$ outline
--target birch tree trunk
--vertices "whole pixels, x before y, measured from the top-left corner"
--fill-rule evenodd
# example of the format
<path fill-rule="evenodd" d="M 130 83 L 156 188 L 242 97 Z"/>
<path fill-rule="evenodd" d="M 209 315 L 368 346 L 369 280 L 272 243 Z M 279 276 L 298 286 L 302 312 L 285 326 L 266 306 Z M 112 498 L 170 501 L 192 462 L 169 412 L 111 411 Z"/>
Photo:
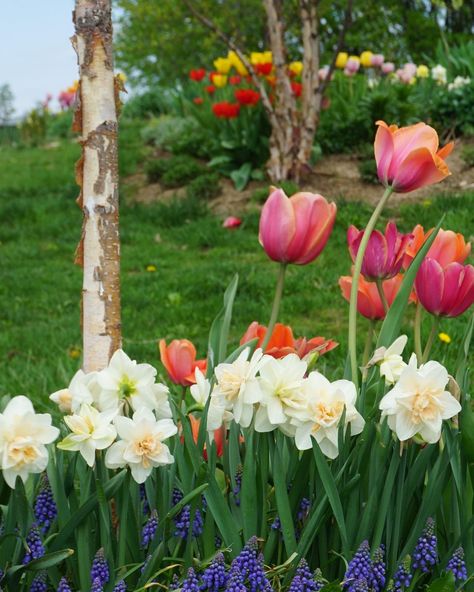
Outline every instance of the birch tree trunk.
<path fill-rule="evenodd" d="M 83 211 L 83 223 L 82 236 L 76 255 L 76 262 L 83 265 L 82 315 L 83 347 L 83 371 L 88 372 L 100 370 L 107 365 L 111 356 L 121 345 L 120 296 L 120 251 L 119 232 L 117 106 L 118 88 L 113 69 L 111 0 L 76 0 L 74 15 L 75 32 L 72 42 L 78 58 L 80 78 L 74 124 L 74 129 L 81 133 L 82 156 L 76 166 L 76 178 L 80 188 L 78 202 Z"/>

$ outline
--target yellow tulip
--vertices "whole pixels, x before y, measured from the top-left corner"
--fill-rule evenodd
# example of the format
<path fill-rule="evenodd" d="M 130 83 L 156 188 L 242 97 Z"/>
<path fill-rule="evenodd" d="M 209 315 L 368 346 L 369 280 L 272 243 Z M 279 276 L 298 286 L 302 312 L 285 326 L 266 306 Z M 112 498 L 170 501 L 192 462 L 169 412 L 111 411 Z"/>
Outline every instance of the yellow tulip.
<path fill-rule="evenodd" d="M 348 53 L 346 52 L 339 52 L 337 56 L 336 62 L 335 64 L 337 68 L 343 69 L 345 66 L 348 60 Z"/>
<path fill-rule="evenodd" d="M 429 77 L 429 68 L 425 65 L 422 64 L 417 67 L 417 76 L 421 78 L 425 78 Z"/>
<path fill-rule="evenodd" d="M 217 88 L 221 88 L 225 86 L 227 83 L 227 76 L 222 74 L 217 74 L 212 77 L 212 82 Z"/>
<path fill-rule="evenodd" d="M 124 73 L 120 72 L 117 74 L 117 78 L 123 83 L 125 83 L 127 81 L 127 77 Z"/>
<path fill-rule="evenodd" d="M 255 65 L 263 63 L 263 53 L 261 52 L 251 52 L 250 57 L 250 61 L 252 65 Z"/>
<path fill-rule="evenodd" d="M 363 67 L 370 67 L 371 65 L 371 61 L 373 53 L 370 51 L 365 51 L 361 53 L 360 58 L 360 62 Z"/>
<path fill-rule="evenodd" d="M 227 74 L 231 68 L 232 66 L 232 62 L 230 59 L 221 57 L 214 60 L 214 66 L 217 71 L 221 74 Z"/>
<path fill-rule="evenodd" d="M 303 63 L 300 61 L 297 61 L 290 63 L 288 67 L 289 69 L 294 75 L 299 76 L 301 73 L 303 69 Z"/>
<path fill-rule="evenodd" d="M 272 52 L 270 51 L 267 51 L 263 52 L 263 63 L 272 63 Z"/>
<path fill-rule="evenodd" d="M 352 55 L 347 59 L 360 63 L 360 59 L 359 56 Z"/>
<path fill-rule="evenodd" d="M 227 59 L 229 59 L 233 67 L 235 68 L 239 75 L 244 76 L 248 75 L 248 70 L 238 56 L 234 51 L 229 51 L 228 54 Z"/>

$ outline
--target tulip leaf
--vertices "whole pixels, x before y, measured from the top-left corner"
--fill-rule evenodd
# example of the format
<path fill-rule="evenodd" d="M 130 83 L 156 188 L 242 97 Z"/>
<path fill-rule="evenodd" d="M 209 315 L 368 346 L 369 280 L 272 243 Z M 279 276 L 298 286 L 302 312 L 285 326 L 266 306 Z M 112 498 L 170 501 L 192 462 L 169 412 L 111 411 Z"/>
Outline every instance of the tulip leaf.
<path fill-rule="evenodd" d="M 444 214 L 440 221 L 434 230 L 426 240 L 409 267 L 405 274 L 399 290 L 390 308 L 382 325 L 377 344 L 377 348 L 382 346 L 389 347 L 399 334 L 402 321 L 405 310 L 408 304 L 409 298 L 418 270 L 424 258 L 435 239 L 445 218 Z"/>
<path fill-rule="evenodd" d="M 287 555 L 290 556 L 296 549 L 296 538 L 294 528 L 294 524 L 288 494 L 288 485 L 286 477 L 286 465 L 282 459 L 281 448 L 278 441 L 274 451 L 273 462 L 273 478 L 275 489 L 275 494 L 278 516 L 280 520 L 282 533 Z"/>
<path fill-rule="evenodd" d="M 454 574 L 451 572 L 447 572 L 446 574 L 432 582 L 427 588 L 427 592 L 454 592 L 456 588 Z"/>
<path fill-rule="evenodd" d="M 244 540 L 249 540 L 252 536 L 257 534 L 257 515 L 258 509 L 255 497 L 256 478 L 256 457 L 255 444 L 258 439 L 259 435 L 254 429 L 252 425 L 249 430 L 246 431 L 245 438 L 246 449 L 244 461 L 240 496 L 242 513 Z"/>

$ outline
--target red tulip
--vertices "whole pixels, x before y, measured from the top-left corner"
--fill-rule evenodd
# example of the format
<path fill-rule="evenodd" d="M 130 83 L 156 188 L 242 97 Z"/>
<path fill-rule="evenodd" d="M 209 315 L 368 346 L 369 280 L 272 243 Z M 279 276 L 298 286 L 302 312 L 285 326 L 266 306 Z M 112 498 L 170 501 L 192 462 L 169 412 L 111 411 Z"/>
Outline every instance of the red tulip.
<path fill-rule="evenodd" d="M 361 271 L 366 280 L 370 281 L 374 281 L 378 279 L 388 279 L 393 277 L 399 273 L 402 266 L 403 260 L 407 246 L 413 235 L 404 235 L 398 232 L 395 222 L 389 222 L 386 226 L 385 233 L 375 230 L 371 233 L 364 256 Z M 353 261 L 355 261 L 359 247 L 365 231 L 363 230 L 359 231 L 355 226 L 351 225 L 348 230 L 347 237 L 350 255 Z"/>
<path fill-rule="evenodd" d="M 167 346 L 165 340 L 161 338 L 159 345 L 161 360 L 171 380 L 176 384 L 184 386 L 190 386 L 196 382 L 195 375 L 196 366 L 205 374 L 206 368 L 207 363 L 205 359 L 196 360 L 196 350 L 193 344 L 187 339 L 174 340 Z"/>
<path fill-rule="evenodd" d="M 338 343 L 332 340 L 327 340 L 323 337 L 318 336 L 307 340 L 304 336 L 295 340 L 291 327 L 277 322 L 265 350 L 265 353 L 275 358 L 280 358 L 292 353 L 296 353 L 301 359 L 310 353 L 317 351 L 319 355 L 323 355 L 328 352 L 337 347 Z M 253 321 L 249 326 L 240 341 L 241 345 L 258 337 L 257 347 L 261 347 L 267 332 L 267 327 L 260 325 L 257 321 Z"/>
<path fill-rule="evenodd" d="M 453 262 L 464 263 L 471 251 L 471 244 L 467 242 L 462 234 L 447 230 L 440 229 L 436 237 L 428 251 L 426 257 L 434 259 L 439 262 L 443 268 Z M 425 233 L 423 227 L 417 224 L 412 232 L 412 238 L 407 247 L 403 265 L 407 269 L 416 255 L 426 240 L 434 230 L 433 228 L 429 230 Z"/>
<path fill-rule="evenodd" d="M 254 67 L 255 72 L 263 76 L 267 76 L 272 72 L 273 66 L 272 62 L 266 62 L 268 63 L 255 64 Z"/>
<path fill-rule="evenodd" d="M 235 99 L 242 105 L 254 105 L 258 103 L 260 99 L 260 93 L 252 89 L 239 89 L 234 92 Z"/>
<path fill-rule="evenodd" d="M 206 70 L 202 68 L 198 69 L 190 70 L 189 75 L 190 79 L 194 80 L 195 81 L 200 81 L 204 78 L 206 74 Z"/>
<path fill-rule="evenodd" d="M 223 102 L 214 103 L 212 106 L 212 110 L 215 116 L 219 118 L 224 118 L 229 119 L 238 117 L 240 109 L 240 105 L 237 103 L 231 103 L 227 101 L 221 101 Z"/>
<path fill-rule="evenodd" d="M 415 288 L 418 299 L 422 306 L 433 315 L 440 316 L 455 317 L 460 315 L 468 309 L 474 301 L 474 265 L 465 265 L 455 262 L 448 264 L 444 269 L 439 262 L 431 258 L 425 258 L 422 263 L 415 279 Z"/>
<path fill-rule="evenodd" d="M 241 76 L 237 75 L 234 75 L 229 77 L 228 81 L 230 85 L 238 85 L 240 84 L 242 80 Z"/>
<path fill-rule="evenodd" d="M 217 456 L 220 457 L 224 454 L 224 445 L 226 433 L 225 425 L 218 429 L 214 431 L 213 436 L 216 447 Z M 198 439 L 201 419 L 194 416 L 193 414 L 188 415 L 191 426 L 193 438 L 194 441 L 197 445 Z M 204 445 L 203 453 L 203 457 L 207 462 L 207 454 L 206 445 Z M 182 438 L 183 443 L 185 438 Z"/>
<path fill-rule="evenodd" d="M 375 155 L 379 180 L 386 186 L 391 186 L 395 192 L 402 193 L 409 192 L 424 186 L 436 183 L 444 179 L 450 172 L 444 160 L 449 155 L 453 148 L 453 141 L 438 151 L 439 143 L 437 132 L 431 127 L 421 122 L 411 126 L 399 128 L 395 125 L 388 126 L 384 121 L 377 121 L 378 128 L 374 144 Z"/>
<path fill-rule="evenodd" d="M 380 320 L 385 318 L 385 311 L 375 282 L 368 282 L 361 276 L 359 279 L 358 289 L 357 308 L 358 312 L 365 317 L 372 320 Z M 383 289 L 388 305 L 391 306 L 403 279 L 403 275 L 400 274 L 392 278 L 382 282 Z M 350 295 L 353 277 L 351 276 L 342 276 L 339 280 L 339 284 L 343 296 L 346 301 L 350 302 Z"/>
<path fill-rule="evenodd" d="M 314 260 L 322 251 L 331 233 L 335 220 L 337 207 L 335 203 L 328 203 L 323 196 L 306 192 L 300 192 L 288 198 L 282 189 L 272 188 L 273 190 L 262 209 L 259 230 L 259 240 L 268 255 L 272 260 L 284 263 L 307 264 Z"/>
<path fill-rule="evenodd" d="M 292 81 L 291 84 L 291 88 L 296 98 L 300 97 L 302 93 L 302 85 L 301 83 Z"/>
<path fill-rule="evenodd" d="M 205 91 L 209 94 L 211 95 L 215 93 L 216 89 L 217 88 L 213 85 L 209 85 L 205 87 Z"/>
<path fill-rule="evenodd" d="M 234 216 L 230 216 L 225 219 L 223 223 L 223 227 L 226 228 L 231 229 L 239 227 L 242 223 L 242 220 L 239 218 Z"/>
<path fill-rule="evenodd" d="M 199 105 L 203 104 L 203 98 L 201 97 L 194 97 L 193 99 L 193 103 L 197 105 Z"/>

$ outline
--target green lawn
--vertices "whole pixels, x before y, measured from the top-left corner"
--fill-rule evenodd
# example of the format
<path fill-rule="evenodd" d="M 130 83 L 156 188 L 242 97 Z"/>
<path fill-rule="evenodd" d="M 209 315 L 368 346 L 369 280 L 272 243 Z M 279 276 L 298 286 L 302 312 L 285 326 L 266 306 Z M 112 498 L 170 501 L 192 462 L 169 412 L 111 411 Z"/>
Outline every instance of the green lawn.
<path fill-rule="evenodd" d="M 81 270 L 72 263 L 81 228 L 81 213 L 75 202 L 77 191 L 72 167 L 80 151 L 74 143 L 65 143 L 58 147 L 48 149 L 0 148 L 0 395 L 26 393 L 45 403 L 48 393 L 64 386 L 81 363 L 69 353 L 81 344 L 80 323 Z M 124 347 L 131 357 L 157 364 L 157 340 L 187 337 L 196 343 L 200 355 L 204 357 L 208 327 L 221 305 L 222 295 L 233 274 L 239 273 L 240 282 L 231 335 L 235 345 L 251 320 L 267 323 L 277 268 L 265 255 L 258 243 L 258 212 L 247 215 L 241 228 L 233 231 L 223 229 L 219 220 L 198 208 L 177 207 L 165 210 L 162 205 L 135 205 L 127 193 L 121 211 L 122 243 L 122 290 Z M 369 207 L 361 203 L 347 203 L 340 201 L 336 226 L 326 249 L 316 262 L 306 267 L 293 266 L 289 269 L 280 321 L 293 325 L 296 335 L 323 335 L 338 340 L 342 345 L 320 362 L 331 374 L 340 376 L 346 353 L 345 342 L 348 307 L 340 295 L 337 279 L 351 268 L 345 242 L 346 229 L 350 222 L 363 227 L 371 213 Z M 431 203 L 394 206 L 384 216 L 395 218 L 403 231 L 409 231 L 418 221 L 426 227 L 433 226 L 445 212 L 444 226 L 468 234 L 473 230 L 472 193 L 433 199 Z M 454 341 L 448 346 L 436 342 L 434 357 L 448 362 L 455 357 L 466 320 L 465 316 L 442 323 L 441 329 L 449 333 Z M 134 130 L 125 130 L 121 145 L 122 171 L 131 172 L 142 153 Z M 362 318 L 360 326 L 362 348 L 366 324 Z M 147 271 L 147 265 L 155 265 L 156 272 Z M 429 331 L 429 318 L 423 330 Z M 413 320 L 411 310 L 406 322 Z"/>

